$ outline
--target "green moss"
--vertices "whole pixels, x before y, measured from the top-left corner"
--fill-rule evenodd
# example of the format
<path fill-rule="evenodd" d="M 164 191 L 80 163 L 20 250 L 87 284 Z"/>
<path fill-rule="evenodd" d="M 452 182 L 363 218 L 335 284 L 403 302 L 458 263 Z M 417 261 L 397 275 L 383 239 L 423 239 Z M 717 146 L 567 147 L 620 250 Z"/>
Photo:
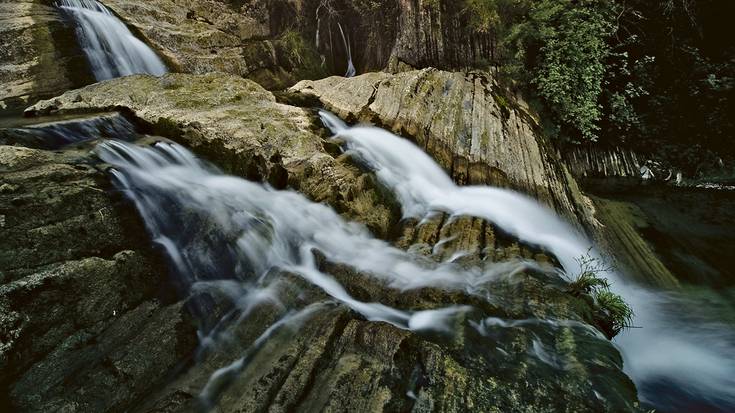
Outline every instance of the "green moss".
<path fill-rule="evenodd" d="M 161 117 L 157 121 L 153 126 L 153 134 L 169 138 L 171 138 L 179 136 L 181 131 L 177 123 L 167 118 Z"/>
<path fill-rule="evenodd" d="M 287 30 L 283 34 L 276 42 L 277 53 L 285 55 L 293 71 L 293 75 L 298 79 L 314 79 L 326 77 L 327 73 L 321 63 L 321 59 L 315 48 L 303 38 L 302 34 L 294 30 Z"/>
<path fill-rule="evenodd" d="M 509 119 L 511 111 L 515 108 L 511 105 L 506 97 L 499 93 L 494 92 L 491 94 L 495 102 L 498 106 L 504 119 L 506 120 Z"/>

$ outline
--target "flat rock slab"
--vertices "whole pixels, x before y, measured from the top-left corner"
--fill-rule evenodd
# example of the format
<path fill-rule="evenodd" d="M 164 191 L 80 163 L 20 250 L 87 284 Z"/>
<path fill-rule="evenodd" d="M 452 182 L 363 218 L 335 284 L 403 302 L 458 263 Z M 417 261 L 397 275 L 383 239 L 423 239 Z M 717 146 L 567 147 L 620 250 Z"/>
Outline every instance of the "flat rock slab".
<path fill-rule="evenodd" d="M 255 180 L 265 180 L 278 188 L 293 187 L 317 202 L 327 202 L 349 218 L 359 220 L 379 234 L 387 234 L 394 214 L 382 203 L 382 197 L 371 179 L 345 160 L 337 158 L 326 149 L 329 145 L 316 126 L 314 117 L 305 109 L 277 103 L 275 97 L 256 83 L 233 75 L 212 73 L 204 75 L 169 74 L 159 78 L 146 75 L 137 75 L 103 82 L 65 93 L 59 97 L 38 103 L 27 110 L 25 114 L 72 113 L 123 109 L 148 126 L 153 133 L 173 139 L 187 146 L 232 174 Z"/>

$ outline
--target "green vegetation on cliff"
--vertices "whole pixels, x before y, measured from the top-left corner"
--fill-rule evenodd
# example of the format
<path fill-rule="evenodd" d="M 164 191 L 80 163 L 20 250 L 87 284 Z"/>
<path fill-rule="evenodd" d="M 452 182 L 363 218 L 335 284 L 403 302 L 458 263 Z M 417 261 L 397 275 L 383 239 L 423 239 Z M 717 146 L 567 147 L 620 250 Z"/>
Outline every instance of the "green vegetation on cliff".
<path fill-rule="evenodd" d="M 645 150 L 661 152 L 679 163 L 691 162 L 694 153 L 701 157 L 702 148 L 732 154 L 733 148 L 729 138 L 735 129 L 731 115 L 735 80 L 735 63 L 731 29 L 726 16 L 732 15 L 734 3 L 720 0 L 658 0 L 654 1 L 592 0 L 463 0 L 469 22 L 477 32 L 492 34 L 495 39 L 490 63 L 540 99 L 544 109 L 553 121 L 555 134 L 571 141 L 598 141 L 610 144 L 626 144 Z"/>

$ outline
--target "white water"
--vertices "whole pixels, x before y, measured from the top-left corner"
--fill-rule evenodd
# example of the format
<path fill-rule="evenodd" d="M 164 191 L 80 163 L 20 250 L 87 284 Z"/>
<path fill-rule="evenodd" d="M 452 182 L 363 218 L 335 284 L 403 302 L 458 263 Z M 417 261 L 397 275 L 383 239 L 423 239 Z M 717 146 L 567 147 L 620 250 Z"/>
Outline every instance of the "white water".
<path fill-rule="evenodd" d="M 165 64 L 147 45 L 133 35 L 123 22 L 118 19 L 112 12 L 99 2 L 92 0 L 57 0 L 56 6 L 70 13 L 78 26 L 77 33 L 78 40 L 90 63 L 95 78 L 99 81 L 127 75 L 145 73 L 159 76 L 167 72 Z"/>
<path fill-rule="evenodd" d="M 438 264 L 428 260 L 417 262 L 416 257 L 374 238 L 361 226 L 346 222 L 329 207 L 311 202 L 300 194 L 289 191 L 277 191 L 260 184 L 221 174 L 195 159 L 186 149 L 174 144 L 158 143 L 155 148 L 146 148 L 109 140 L 97 147 L 98 156 L 118 169 L 113 174 L 140 211 L 155 242 L 163 246 L 173 261 L 185 290 L 201 288 L 223 288 L 233 294 L 234 301 L 245 299 L 237 305 L 246 306 L 252 300 L 261 300 L 273 281 L 268 276 L 276 272 L 297 274 L 369 320 L 387 322 L 399 328 L 417 331 L 425 330 L 448 331 L 448 324 L 456 314 L 466 311 L 467 307 L 459 306 L 421 311 L 404 311 L 378 303 L 361 302 L 351 297 L 337 280 L 318 269 L 313 250 L 320 251 L 332 262 L 345 264 L 381 279 L 398 288 L 416 288 L 428 285 L 438 285 L 450 288 L 472 289 L 490 280 L 529 267 L 521 262 L 504 263 L 492 271 L 464 271 L 450 263 Z M 183 235 L 181 225 L 192 226 L 192 222 L 182 223 L 171 219 L 177 214 L 176 206 L 180 206 L 192 218 L 197 216 L 208 225 L 214 225 L 223 235 L 216 245 L 187 244 L 190 237 Z M 215 255 L 220 255 L 220 261 L 233 264 L 226 268 L 220 267 Z M 237 272 L 253 274 L 246 278 L 230 273 L 233 269 Z M 226 256 L 215 250 L 224 247 L 229 249 Z M 266 297 L 277 300 L 276 295 L 266 293 Z"/>
<path fill-rule="evenodd" d="M 312 250 L 319 250 L 330 262 L 343 263 L 358 270 L 362 276 L 373 277 L 399 290 L 435 286 L 478 294 L 491 294 L 481 288 L 485 283 L 533 266 L 524 262 L 509 262 L 470 270 L 448 262 L 434 263 L 373 238 L 364 227 L 345 221 L 328 206 L 313 203 L 292 191 L 277 191 L 263 185 L 224 175 L 197 160 L 191 153 L 176 144 L 158 143 L 155 148 L 143 148 L 119 142 L 106 142 L 97 149 L 101 158 L 115 167 L 114 175 L 138 208 L 156 242 L 166 249 L 176 266 L 186 291 L 218 290 L 229 296 L 244 318 L 254 306 L 267 301 L 279 304 L 277 284 L 281 272 L 296 274 L 370 320 L 383 321 L 406 330 L 450 332 L 454 317 L 470 309 L 461 305 L 425 311 L 408 311 L 377 303 L 355 300 L 335 278 L 319 270 Z M 531 199 L 511 191 L 487 187 L 457 187 L 441 168 L 415 145 L 383 130 L 369 127 L 349 127 L 328 113 L 322 113 L 323 119 L 350 152 L 373 170 L 381 183 L 394 192 L 402 207 L 404 216 L 421 219 L 438 211 L 454 215 L 471 215 L 488 219 L 509 233 L 553 252 L 569 274 L 578 271 L 577 258 L 587 253 L 590 243 L 554 214 Z M 732 331 L 707 319 L 685 320 L 680 298 L 626 283 L 613 272 L 607 274 L 613 283 L 613 290 L 623 296 L 636 312 L 635 324 L 643 328 L 626 331 L 616 339 L 625 360 L 625 369 L 639 386 L 641 398 L 665 407 L 667 397 L 686 397 L 715 406 L 735 406 L 735 342 Z M 474 323 L 475 329 L 517 327 L 534 321 L 504 321 L 491 318 Z M 221 234 L 219 239 L 191 244 L 196 232 Z M 554 364 L 553 356 L 540 344 L 533 346 L 539 358 Z M 188 222 L 175 219 L 177 215 L 189 216 Z"/>
<path fill-rule="evenodd" d="M 374 170 L 381 183 L 394 191 L 402 206 L 404 217 L 421 218 L 434 211 L 485 218 L 522 240 L 539 245 L 554 253 L 569 275 L 578 274 L 579 266 L 575 259 L 585 255 L 592 244 L 553 213 L 526 196 L 508 190 L 483 186 L 457 187 L 435 161 L 415 145 L 382 129 L 364 126 L 348 127 L 338 118 L 327 112 L 321 112 L 322 119 L 335 135 L 335 139 L 344 141 L 349 151 Z M 627 282 L 618 274 L 609 271 L 605 276 L 613 283 L 612 290 L 626 299 L 636 313 L 635 325 L 640 327 L 623 332 L 615 339 L 625 359 L 625 370 L 637 384 L 643 400 L 666 407 L 675 406 L 682 401 L 661 401 L 661 392 L 680 393 L 673 398 L 685 398 L 724 407 L 723 411 L 735 408 L 735 330 L 710 319 L 687 320 L 682 299 L 672 294 L 657 292 Z M 648 390 L 651 385 L 663 381 L 676 388 Z"/>

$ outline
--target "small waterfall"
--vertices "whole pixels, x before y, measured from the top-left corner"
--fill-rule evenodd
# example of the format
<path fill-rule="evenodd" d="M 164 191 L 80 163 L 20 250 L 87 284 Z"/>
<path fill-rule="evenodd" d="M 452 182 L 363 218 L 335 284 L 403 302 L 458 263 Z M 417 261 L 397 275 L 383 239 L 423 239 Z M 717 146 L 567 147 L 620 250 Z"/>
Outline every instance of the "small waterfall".
<path fill-rule="evenodd" d="M 672 292 L 658 292 L 630 283 L 613 271 L 604 274 L 613 283 L 612 290 L 623 297 L 635 311 L 637 328 L 622 332 L 616 339 L 625 360 L 625 370 L 636 382 L 641 399 L 667 411 L 735 411 L 735 329 L 718 321 L 702 309 L 707 307 L 707 302 L 698 302 Z M 454 215 L 468 215 L 485 218 L 524 241 L 540 245 L 553 252 L 569 274 L 577 274 L 580 266 L 574 259 L 585 255 L 591 244 L 554 214 L 531 199 L 509 190 L 480 186 L 457 187 L 435 161 L 419 148 L 408 141 L 379 128 L 360 126 L 350 128 L 332 114 L 321 111 L 323 122 L 335 135 L 335 139 L 344 141 L 348 151 L 374 170 L 380 182 L 395 193 L 402 206 L 404 216 L 420 218 L 435 210 Z"/>
<path fill-rule="evenodd" d="M 348 60 L 347 65 L 348 63 L 347 70 L 345 76 L 348 78 L 356 76 L 356 70 L 353 63 L 351 55 L 351 47 L 340 23 L 338 21 L 338 27 L 343 40 L 343 43 L 347 54 Z"/>
<path fill-rule="evenodd" d="M 77 25 L 77 34 L 78 40 L 90 63 L 94 75 L 97 81 L 135 74 L 146 73 L 159 76 L 167 72 L 167 68 L 161 59 L 143 42 L 135 37 L 125 25 L 112 12 L 96 0 L 57 0 L 56 6 L 69 13 Z"/>
<path fill-rule="evenodd" d="M 345 141 L 348 151 L 361 159 L 363 163 L 373 168 L 380 182 L 394 192 L 402 206 L 404 218 L 422 218 L 433 212 L 443 212 L 454 216 L 467 215 L 482 218 L 494 223 L 507 232 L 531 244 L 541 246 L 555 254 L 568 273 L 575 273 L 580 269 L 576 259 L 584 255 L 592 245 L 551 211 L 543 207 L 531 198 L 514 191 L 486 186 L 457 186 L 439 165 L 428 155 L 412 143 L 380 128 L 368 127 L 347 128 L 342 121 L 330 113 L 321 111 L 323 122 L 335 133 L 335 138 Z"/>
<path fill-rule="evenodd" d="M 81 118 L 75 118 L 6 129 L 0 134 L 0 144 L 9 145 L 19 144 L 25 146 L 49 150 L 59 149 L 65 146 L 91 140 L 102 139 L 112 139 L 135 140 L 138 136 L 133 124 L 127 119 L 118 113 Z"/>

